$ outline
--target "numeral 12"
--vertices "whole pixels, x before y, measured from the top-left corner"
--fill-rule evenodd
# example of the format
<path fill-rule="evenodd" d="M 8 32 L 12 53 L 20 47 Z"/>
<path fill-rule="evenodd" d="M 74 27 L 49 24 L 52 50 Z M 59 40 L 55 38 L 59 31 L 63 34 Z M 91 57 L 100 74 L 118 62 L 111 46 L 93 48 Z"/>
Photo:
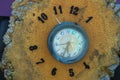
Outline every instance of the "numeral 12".
<path fill-rule="evenodd" d="M 77 7 L 71 6 L 70 14 L 78 15 L 78 13 L 80 9 Z"/>

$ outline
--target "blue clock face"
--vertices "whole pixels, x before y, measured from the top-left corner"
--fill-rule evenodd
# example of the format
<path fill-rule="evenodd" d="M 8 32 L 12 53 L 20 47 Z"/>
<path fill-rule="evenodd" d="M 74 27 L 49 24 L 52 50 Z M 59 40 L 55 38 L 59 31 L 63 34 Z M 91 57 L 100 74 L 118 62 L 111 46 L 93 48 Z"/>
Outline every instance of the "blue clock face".
<path fill-rule="evenodd" d="M 63 23 L 59 24 L 56 26 L 55 27 L 51 32 L 48 39 L 48 46 L 51 53 L 54 58 L 59 61 L 66 64 L 74 63 L 82 59 L 85 55 L 87 53 L 89 42 L 86 32 L 82 29 L 82 27 L 75 23 L 71 22 L 61 22 Z"/>

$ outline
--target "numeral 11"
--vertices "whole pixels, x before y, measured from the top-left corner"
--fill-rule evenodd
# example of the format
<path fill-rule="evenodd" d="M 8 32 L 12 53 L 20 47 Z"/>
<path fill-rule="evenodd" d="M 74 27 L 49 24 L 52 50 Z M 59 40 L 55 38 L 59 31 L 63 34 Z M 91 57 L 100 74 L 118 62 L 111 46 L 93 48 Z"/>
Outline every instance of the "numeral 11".
<path fill-rule="evenodd" d="M 57 8 L 56 6 L 53 7 L 54 13 L 56 16 L 58 14 L 58 10 L 56 9 L 59 9 L 60 14 L 64 13 L 62 12 L 62 8 L 61 5 Z"/>

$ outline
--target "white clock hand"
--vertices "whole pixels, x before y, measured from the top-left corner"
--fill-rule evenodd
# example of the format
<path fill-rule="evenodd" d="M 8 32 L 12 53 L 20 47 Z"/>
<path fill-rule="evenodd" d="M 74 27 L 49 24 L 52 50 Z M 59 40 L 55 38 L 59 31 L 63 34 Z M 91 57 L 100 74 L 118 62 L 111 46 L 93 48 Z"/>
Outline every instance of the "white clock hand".
<path fill-rule="evenodd" d="M 56 18 L 57 21 L 60 25 L 61 23 L 57 17 Z"/>
<path fill-rule="evenodd" d="M 56 43 L 56 45 L 65 45 L 69 42 L 64 43 L 60 44 Z"/>
<path fill-rule="evenodd" d="M 60 20 L 54 15 L 53 15 L 59 24 L 61 24 Z"/>

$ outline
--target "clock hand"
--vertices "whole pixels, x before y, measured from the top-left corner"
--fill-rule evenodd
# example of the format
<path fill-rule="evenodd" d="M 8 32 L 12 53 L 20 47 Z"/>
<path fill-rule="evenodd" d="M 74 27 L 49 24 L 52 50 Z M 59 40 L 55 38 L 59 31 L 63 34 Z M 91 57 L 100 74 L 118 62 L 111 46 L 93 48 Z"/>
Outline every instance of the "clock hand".
<path fill-rule="evenodd" d="M 56 17 L 57 22 L 60 24 L 61 24 L 60 20 Z"/>
<path fill-rule="evenodd" d="M 59 24 L 61 24 L 60 20 L 54 15 L 53 15 Z"/>
<path fill-rule="evenodd" d="M 56 45 L 64 45 L 68 43 L 58 44 L 56 42 Z"/>
<path fill-rule="evenodd" d="M 68 41 L 68 42 L 60 44 L 55 43 L 57 44 L 55 45 L 63 45 L 67 44 L 71 45 L 69 44 L 74 43 L 76 42 L 72 42 Z"/>
<path fill-rule="evenodd" d="M 63 57 L 67 52 L 68 55 L 69 49 L 70 42 L 65 43 L 67 44 L 67 45 L 63 53 Z M 70 56 L 70 55 L 69 54 L 69 56 Z"/>
<path fill-rule="evenodd" d="M 67 50 L 66 50 L 68 55 L 69 55 L 70 58 L 69 50 L 70 42 L 68 42 L 67 45 Z"/>
<path fill-rule="evenodd" d="M 63 51 L 61 55 L 63 58 L 66 52 L 66 48 L 63 49 L 65 49 L 64 52 Z"/>

